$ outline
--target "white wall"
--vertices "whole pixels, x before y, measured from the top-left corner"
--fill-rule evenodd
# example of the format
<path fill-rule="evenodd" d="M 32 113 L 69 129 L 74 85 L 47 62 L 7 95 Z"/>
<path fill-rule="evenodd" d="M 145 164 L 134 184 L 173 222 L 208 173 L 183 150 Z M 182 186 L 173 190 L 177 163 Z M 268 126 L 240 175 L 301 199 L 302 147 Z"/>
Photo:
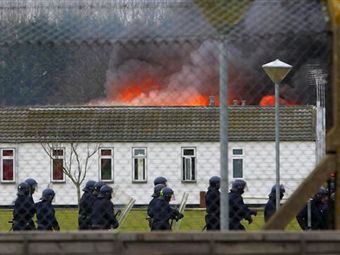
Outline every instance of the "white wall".
<path fill-rule="evenodd" d="M 136 204 L 147 204 L 153 191 L 153 179 L 160 175 L 167 177 L 169 185 L 175 192 L 175 202 L 179 203 L 183 192 L 189 192 L 188 204 L 199 204 L 199 191 L 206 191 L 209 178 L 214 175 L 219 175 L 219 143 L 106 143 L 99 146 L 114 148 L 114 183 L 110 183 L 114 188 L 116 194 L 114 198 L 115 203 L 127 203 L 130 197 L 136 198 Z M 66 183 L 50 183 L 50 159 L 39 144 L 0 144 L 0 148 L 16 148 L 17 157 L 16 170 L 16 183 L 0 183 L 0 205 L 9 205 L 16 199 L 16 185 L 28 177 L 35 178 L 39 184 L 39 189 L 34 198 L 38 200 L 43 189 L 50 186 L 57 192 L 55 204 L 76 204 L 76 191 L 70 180 L 66 176 Z M 244 148 L 244 178 L 248 184 L 248 190 L 244 195 L 247 203 L 263 203 L 267 199 L 269 191 L 275 183 L 275 142 L 243 142 L 241 143 L 229 143 L 230 151 L 229 167 L 231 179 L 232 148 Z M 281 179 L 289 195 L 314 167 L 315 161 L 315 142 L 281 142 Z M 197 147 L 197 183 L 181 183 L 181 147 Z M 132 147 L 147 147 L 148 169 L 147 183 L 132 183 Z M 97 152 L 90 162 L 90 168 L 86 179 L 98 180 L 98 154 Z M 80 151 L 85 149 L 85 144 L 81 144 Z M 67 150 L 66 157 L 70 154 Z M 66 147 L 68 145 L 60 145 Z"/>

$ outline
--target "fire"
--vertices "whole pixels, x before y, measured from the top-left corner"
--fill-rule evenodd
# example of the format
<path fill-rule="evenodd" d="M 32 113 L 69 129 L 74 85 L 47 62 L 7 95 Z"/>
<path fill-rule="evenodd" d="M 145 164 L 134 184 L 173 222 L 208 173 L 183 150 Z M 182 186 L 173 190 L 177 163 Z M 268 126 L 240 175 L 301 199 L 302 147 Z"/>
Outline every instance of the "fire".
<path fill-rule="evenodd" d="M 142 106 L 208 106 L 209 102 L 209 96 L 202 93 L 193 87 L 188 87 L 172 88 L 164 86 L 162 87 L 156 78 L 153 78 L 152 75 L 143 75 L 139 76 L 137 75 L 131 78 L 121 84 L 118 89 L 109 91 L 108 96 L 104 99 L 94 100 L 89 103 L 91 105 L 119 105 Z M 217 106 L 218 101 L 217 97 L 215 100 Z"/>
<path fill-rule="evenodd" d="M 268 95 L 261 98 L 259 105 L 262 106 L 275 106 L 275 96 L 273 95 Z M 300 105 L 300 103 L 291 101 L 284 99 L 280 98 L 280 105 L 288 105 L 286 106 Z"/>
<path fill-rule="evenodd" d="M 190 97 L 186 103 L 185 101 L 183 105 L 193 106 L 197 105 L 198 106 L 208 106 L 209 102 L 209 99 L 206 97 L 202 95 L 197 95 L 197 96 L 192 98 L 191 100 Z"/>
<path fill-rule="evenodd" d="M 147 94 L 151 92 L 151 91 L 158 90 L 160 89 L 160 85 L 153 79 L 149 77 L 144 78 L 146 79 L 141 79 L 141 80 L 135 83 L 125 85 L 123 89 L 120 90 L 116 99 L 116 100 L 124 102 L 129 102 L 138 97 L 144 94 Z"/>
<path fill-rule="evenodd" d="M 112 85 L 107 97 L 106 98 L 94 100 L 89 103 L 89 105 L 100 105 L 104 106 L 113 105 L 144 106 L 209 106 L 209 97 L 214 96 L 215 105 L 219 106 L 219 97 L 208 91 L 203 92 L 194 86 L 166 86 L 163 84 L 151 74 L 145 74 L 143 75 L 136 73 L 132 76 L 127 78 L 118 86 Z M 231 105 L 233 91 L 230 89 L 228 104 Z"/>

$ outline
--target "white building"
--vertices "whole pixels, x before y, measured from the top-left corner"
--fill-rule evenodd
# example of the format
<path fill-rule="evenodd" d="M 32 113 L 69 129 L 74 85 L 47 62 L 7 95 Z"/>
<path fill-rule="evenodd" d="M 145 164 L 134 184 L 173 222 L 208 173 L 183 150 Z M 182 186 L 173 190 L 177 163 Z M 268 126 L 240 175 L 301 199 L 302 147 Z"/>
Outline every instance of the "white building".
<path fill-rule="evenodd" d="M 188 204 L 200 204 L 200 191 L 206 191 L 209 178 L 214 175 L 219 175 L 220 150 L 219 143 L 219 111 L 217 107 L 42 107 L 38 108 L 0 108 L 0 139 L 1 159 L 0 205 L 10 205 L 15 198 L 17 184 L 29 177 L 34 178 L 39 182 L 39 188 L 34 200 L 38 200 L 43 189 L 50 185 L 56 192 L 56 205 L 75 205 L 77 200 L 75 187 L 58 166 L 58 161 L 68 165 L 71 144 L 78 146 L 76 150 L 80 158 L 80 164 L 84 163 L 88 145 L 91 150 L 99 148 L 89 160 L 89 168 L 83 186 L 88 179 L 96 180 L 101 179 L 114 187 L 116 193 L 114 203 L 126 203 L 129 197 L 136 197 L 136 204 L 148 204 L 153 190 L 153 179 L 161 175 L 168 178 L 169 186 L 174 189 L 177 201 L 179 201 L 183 192 L 189 192 Z M 248 203 L 263 203 L 275 181 L 275 148 L 274 107 L 232 106 L 229 113 L 229 178 L 244 178 L 248 184 L 248 190 L 244 195 Z M 280 107 L 281 167 L 281 179 L 289 195 L 315 166 L 315 108 L 311 106 Z M 48 144 L 52 146 L 51 154 L 52 160 L 43 148 Z M 76 172 L 77 163 L 73 161 L 73 166 Z"/>

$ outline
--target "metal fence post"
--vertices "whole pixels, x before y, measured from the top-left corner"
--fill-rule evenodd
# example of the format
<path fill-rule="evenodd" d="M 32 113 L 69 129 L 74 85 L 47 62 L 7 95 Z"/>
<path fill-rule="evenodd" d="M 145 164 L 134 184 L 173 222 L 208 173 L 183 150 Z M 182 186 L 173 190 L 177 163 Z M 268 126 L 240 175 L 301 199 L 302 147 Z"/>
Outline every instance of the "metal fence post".
<path fill-rule="evenodd" d="M 220 45 L 219 59 L 220 65 L 220 77 L 219 81 L 220 87 L 220 162 L 221 184 L 221 209 L 220 207 L 221 230 L 229 230 L 229 210 L 228 187 L 228 172 L 229 174 L 228 167 L 228 107 L 227 103 L 228 97 L 228 89 L 227 78 L 228 80 L 227 71 L 227 45 L 226 38 L 223 36 Z"/>

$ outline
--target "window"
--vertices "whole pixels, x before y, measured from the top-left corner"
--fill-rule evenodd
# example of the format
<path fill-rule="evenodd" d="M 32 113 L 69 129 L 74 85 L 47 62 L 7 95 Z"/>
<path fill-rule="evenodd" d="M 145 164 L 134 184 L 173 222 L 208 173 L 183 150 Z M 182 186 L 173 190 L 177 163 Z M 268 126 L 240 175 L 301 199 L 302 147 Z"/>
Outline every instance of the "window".
<path fill-rule="evenodd" d="M 13 149 L 1 149 L 1 181 L 4 182 L 15 182 L 15 150 Z"/>
<path fill-rule="evenodd" d="M 233 178 L 243 178 L 243 159 L 244 155 L 243 153 L 243 149 L 238 148 L 234 148 L 233 150 L 232 148 L 232 168 Z"/>
<path fill-rule="evenodd" d="M 65 177 L 63 169 L 64 165 L 64 149 L 60 148 L 55 148 L 53 149 L 52 150 L 52 181 L 55 182 L 61 182 L 65 181 Z"/>
<path fill-rule="evenodd" d="M 146 182 L 146 164 L 147 154 L 146 148 L 133 148 L 133 182 Z"/>
<path fill-rule="evenodd" d="M 182 181 L 186 182 L 187 181 L 189 182 L 196 181 L 196 149 L 194 148 L 182 148 Z"/>
<path fill-rule="evenodd" d="M 103 181 L 113 181 L 113 149 L 105 148 L 103 148 L 99 150 L 100 152 L 100 176 L 100 180 Z"/>

